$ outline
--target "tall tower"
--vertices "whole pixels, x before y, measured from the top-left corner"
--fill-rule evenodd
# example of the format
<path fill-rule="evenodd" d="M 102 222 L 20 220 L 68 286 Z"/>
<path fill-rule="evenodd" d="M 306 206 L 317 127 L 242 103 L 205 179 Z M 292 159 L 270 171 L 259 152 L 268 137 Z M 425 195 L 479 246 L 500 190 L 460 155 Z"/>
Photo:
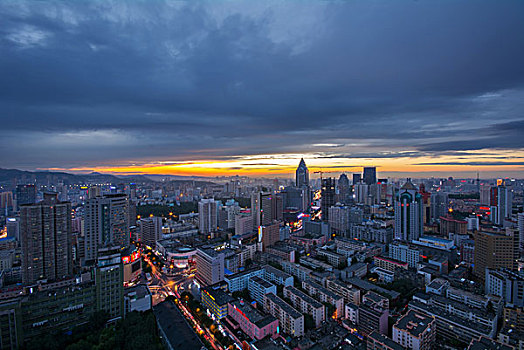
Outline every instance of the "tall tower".
<path fill-rule="evenodd" d="M 406 241 L 410 241 L 418 239 L 423 234 L 423 208 L 422 197 L 409 178 L 408 178 L 406 183 L 401 187 L 396 196 L 395 207 L 395 239 Z"/>
<path fill-rule="evenodd" d="M 213 199 L 201 199 L 198 205 L 199 215 L 199 229 L 201 233 L 206 234 L 213 233 L 217 231 L 218 223 L 218 211 L 219 209 L 218 202 Z"/>
<path fill-rule="evenodd" d="M 309 171 L 307 167 L 303 158 L 301 158 L 299 165 L 296 171 L 296 186 L 298 187 L 309 186 Z"/>
<path fill-rule="evenodd" d="M 340 201 L 347 204 L 349 197 L 349 191 L 350 187 L 349 184 L 349 180 L 346 174 L 341 174 L 338 180 L 337 186 L 338 190 L 338 195 L 339 201 Z"/>
<path fill-rule="evenodd" d="M 376 167 L 364 167 L 363 171 L 363 175 L 364 181 L 367 185 L 371 185 L 376 183 L 377 182 L 376 173 Z"/>
<path fill-rule="evenodd" d="M 59 202 L 56 193 L 46 193 L 42 202 L 35 204 L 26 204 L 21 206 L 20 230 L 22 245 L 22 279 L 24 284 L 30 284 L 42 279 L 55 280 L 71 275 L 72 271 L 72 263 L 71 206 L 70 202 Z"/>
<path fill-rule="evenodd" d="M 129 202 L 126 194 L 107 194 L 107 195 L 95 197 L 87 200 L 85 206 L 85 256 L 86 260 L 94 261 L 98 256 L 98 247 L 117 246 L 121 248 L 128 247 L 130 243 L 129 222 Z"/>
<path fill-rule="evenodd" d="M 329 219 L 329 208 L 335 205 L 335 178 L 326 178 L 322 179 L 321 196 L 321 204 L 322 220 L 327 222 Z"/>

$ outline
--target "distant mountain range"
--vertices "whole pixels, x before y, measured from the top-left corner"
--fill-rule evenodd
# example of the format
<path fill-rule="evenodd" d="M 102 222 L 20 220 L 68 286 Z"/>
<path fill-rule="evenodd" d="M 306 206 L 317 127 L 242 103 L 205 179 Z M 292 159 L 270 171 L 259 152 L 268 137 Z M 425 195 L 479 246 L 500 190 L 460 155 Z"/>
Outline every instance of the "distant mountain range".
<path fill-rule="evenodd" d="M 148 183 L 161 181 L 163 179 L 167 179 L 170 181 L 182 182 L 195 181 L 197 185 L 208 184 L 213 184 L 209 181 L 201 181 L 205 179 L 203 177 L 198 180 L 194 177 L 175 176 L 165 175 L 121 175 L 117 176 L 109 174 L 102 174 L 97 172 L 93 172 L 88 174 L 73 174 L 65 172 L 41 171 L 32 172 L 15 169 L 6 169 L 0 168 L 0 185 L 11 187 L 15 184 L 37 183 L 42 184 L 63 182 L 65 184 L 114 183 L 112 184 L 125 183 Z"/>

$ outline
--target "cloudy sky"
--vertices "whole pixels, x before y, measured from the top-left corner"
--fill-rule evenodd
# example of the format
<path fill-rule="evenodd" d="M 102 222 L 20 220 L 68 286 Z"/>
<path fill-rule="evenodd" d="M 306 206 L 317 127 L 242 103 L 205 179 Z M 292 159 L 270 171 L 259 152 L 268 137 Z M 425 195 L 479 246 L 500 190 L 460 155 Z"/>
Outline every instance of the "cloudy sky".
<path fill-rule="evenodd" d="M 0 168 L 114 172 L 212 175 L 219 174 L 286 175 L 303 156 L 312 170 L 353 172 L 363 165 L 376 165 L 384 176 L 473 175 L 478 169 L 484 176 L 524 176 L 524 1 L 429 1 L 350 0 L 344 1 L 122 1 L 36 1 L 0 0 Z"/>

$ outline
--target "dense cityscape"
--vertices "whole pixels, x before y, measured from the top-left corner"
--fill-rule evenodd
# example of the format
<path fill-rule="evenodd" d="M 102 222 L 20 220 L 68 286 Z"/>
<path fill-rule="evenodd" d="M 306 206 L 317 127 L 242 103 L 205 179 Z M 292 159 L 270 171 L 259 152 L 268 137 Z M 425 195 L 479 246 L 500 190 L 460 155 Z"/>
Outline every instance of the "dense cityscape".
<path fill-rule="evenodd" d="M 80 0 L 0 0 L 0 350 L 524 350 L 524 0 Z"/>
<path fill-rule="evenodd" d="M 63 173 L 2 171 L 0 200 L 2 226 L 0 242 L 1 272 L 0 310 L 1 344 L 2 349 L 45 348 L 85 349 L 91 346 L 132 348 L 243 349 L 428 349 L 440 346 L 451 349 L 521 349 L 524 341 L 524 261 L 522 257 L 524 237 L 523 180 L 510 178 L 496 179 L 401 179 L 381 178 L 375 167 L 366 167 L 360 172 L 331 177 L 326 173 L 312 174 L 302 158 L 293 178 L 260 179 L 236 176 L 211 178 L 207 181 L 136 178 L 97 174 L 80 176 Z M 131 333 L 126 327 L 149 327 L 150 332 Z M 104 330 L 120 335 L 110 341 L 104 338 Z M 136 317 L 137 313 L 147 314 L 147 318 Z"/>

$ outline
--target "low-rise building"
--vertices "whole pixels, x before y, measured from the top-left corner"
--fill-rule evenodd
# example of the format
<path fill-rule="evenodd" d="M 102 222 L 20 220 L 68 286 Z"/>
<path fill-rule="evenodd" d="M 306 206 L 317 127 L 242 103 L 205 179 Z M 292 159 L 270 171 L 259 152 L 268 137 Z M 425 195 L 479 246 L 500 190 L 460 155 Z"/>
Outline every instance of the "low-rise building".
<path fill-rule="evenodd" d="M 373 331 L 372 333 L 368 335 L 367 340 L 367 350 L 405 350 L 405 348 L 391 339 L 377 331 Z"/>
<path fill-rule="evenodd" d="M 304 335 L 304 316 L 294 308 L 276 295 L 271 293 L 265 296 L 264 309 L 269 313 L 278 319 L 283 332 L 293 337 L 299 337 Z"/>
<path fill-rule="evenodd" d="M 241 329 L 250 337 L 253 339 L 259 340 L 264 338 L 269 335 L 273 337 L 279 332 L 279 320 L 275 317 L 271 315 L 264 315 L 251 306 L 247 305 L 242 301 L 232 301 L 228 303 L 228 315 L 239 324 Z"/>
<path fill-rule="evenodd" d="M 217 319 L 222 319 L 228 315 L 228 303 L 232 302 L 233 298 L 217 286 L 208 286 L 201 289 L 201 299 L 202 303 L 210 312 Z"/>
<path fill-rule="evenodd" d="M 227 283 L 229 292 L 241 291 L 248 288 L 248 282 L 251 277 L 257 276 L 262 278 L 264 275 L 264 271 L 259 268 L 255 268 L 224 277 L 224 281 Z"/>
<path fill-rule="evenodd" d="M 285 272 L 294 276 L 300 280 L 300 281 L 304 281 L 308 280 L 310 275 L 313 271 L 312 270 L 302 266 L 298 264 L 288 262 L 284 262 L 283 261 L 282 266 Z"/>
<path fill-rule="evenodd" d="M 396 322 L 393 327 L 393 340 L 397 343 L 408 349 L 419 350 L 428 350 L 432 348 L 434 344 L 436 336 L 436 324 L 435 318 L 413 310 L 410 310 Z"/>
<path fill-rule="evenodd" d="M 319 327 L 325 319 L 325 306 L 308 295 L 294 287 L 290 286 L 285 288 L 284 289 L 284 297 L 290 299 L 294 307 L 301 312 L 309 315 L 313 318 L 316 327 Z"/>
<path fill-rule="evenodd" d="M 263 278 L 268 281 L 284 286 L 293 286 L 294 282 L 293 276 L 272 266 L 268 265 L 264 265 L 262 268 L 263 272 Z"/>
<path fill-rule="evenodd" d="M 344 299 L 344 303 L 352 303 L 356 305 L 360 305 L 360 290 L 352 286 L 352 285 L 339 280 L 326 280 L 326 288 L 331 291 L 339 295 L 341 295 Z"/>
<path fill-rule="evenodd" d="M 128 288 L 124 290 L 124 310 L 125 314 L 133 311 L 137 311 L 141 312 L 151 310 L 152 306 L 152 298 L 151 293 L 146 285 L 141 284 L 136 286 Z"/>
<path fill-rule="evenodd" d="M 309 295 L 314 297 L 324 303 L 327 303 L 334 306 L 336 312 L 328 317 L 339 318 L 344 316 L 344 298 L 341 296 L 329 290 L 314 282 L 310 281 L 302 281 L 302 287 Z"/>
<path fill-rule="evenodd" d="M 264 301 L 265 295 L 270 293 L 277 294 L 277 289 L 275 285 L 258 276 L 252 276 L 248 281 L 248 289 L 251 297 L 257 302 L 263 305 Z"/>
<path fill-rule="evenodd" d="M 407 270 L 408 268 L 408 263 L 393 259 L 394 258 L 387 258 L 379 256 L 375 256 L 374 259 L 375 266 L 382 268 L 389 271 L 394 272 L 398 268 Z"/>

